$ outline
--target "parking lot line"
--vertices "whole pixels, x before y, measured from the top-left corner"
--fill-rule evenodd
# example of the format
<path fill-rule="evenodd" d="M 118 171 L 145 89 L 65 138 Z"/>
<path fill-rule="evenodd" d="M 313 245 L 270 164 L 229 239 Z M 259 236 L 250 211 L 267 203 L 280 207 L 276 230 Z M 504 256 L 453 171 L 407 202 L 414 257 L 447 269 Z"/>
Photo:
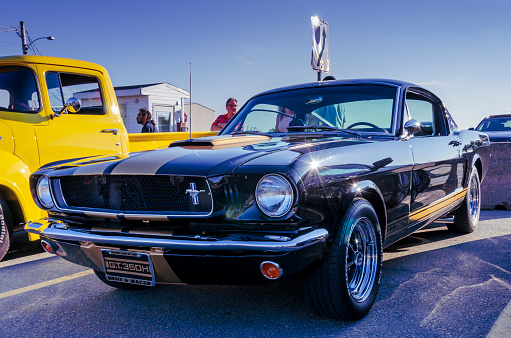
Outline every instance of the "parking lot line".
<path fill-rule="evenodd" d="M 0 268 L 3 268 L 16 265 L 19 264 L 35 261 L 48 258 L 55 257 L 55 256 L 48 253 L 41 253 L 39 254 L 32 255 L 25 257 L 23 257 L 5 261 L 0 261 Z"/>
<path fill-rule="evenodd" d="M 16 295 L 30 291 L 36 290 L 45 287 L 63 282 L 77 278 L 92 274 L 94 270 L 88 270 L 81 272 L 62 277 L 44 282 L 25 287 L 17 289 L 2 293 L 0 293 L 0 299 L 1 299 Z"/>
<path fill-rule="evenodd" d="M 511 302 L 509 302 L 505 309 L 502 312 L 497 320 L 494 324 L 490 332 L 486 338 L 500 338 L 509 337 L 511 330 Z"/>

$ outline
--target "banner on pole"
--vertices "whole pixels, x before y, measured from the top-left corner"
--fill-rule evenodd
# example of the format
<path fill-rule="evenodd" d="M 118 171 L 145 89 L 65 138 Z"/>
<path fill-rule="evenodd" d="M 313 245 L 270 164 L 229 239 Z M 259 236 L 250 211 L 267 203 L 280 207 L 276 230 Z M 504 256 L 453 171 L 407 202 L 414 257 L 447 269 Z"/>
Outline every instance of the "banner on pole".
<path fill-rule="evenodd" d="M 328 23 L 320 19 L 316 16 L 311 17 L 312 31 L 312 50 L 311 63 L 312 69 L 321 72 L 330 73 L 330 58 L 329 54 L 328 33 Z"/>

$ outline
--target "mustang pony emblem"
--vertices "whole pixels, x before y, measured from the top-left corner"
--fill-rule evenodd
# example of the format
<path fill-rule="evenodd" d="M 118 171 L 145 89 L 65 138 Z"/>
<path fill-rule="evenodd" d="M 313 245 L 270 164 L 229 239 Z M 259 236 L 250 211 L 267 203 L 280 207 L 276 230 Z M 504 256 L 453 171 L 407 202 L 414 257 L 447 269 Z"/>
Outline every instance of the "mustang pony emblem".
<path fill-rule="evenodd" d="M 192 198 L 192 202 L 194 205 L 198 205 L 199 204 L 198 195 L 203 192 L 205 192 L 205 190 L 196 190 L 196 184 L 194 183 L 190 183 L 190 189 L 187 189 L 185 193 L 186 194 L 190 194 L 190 195 Z"/>

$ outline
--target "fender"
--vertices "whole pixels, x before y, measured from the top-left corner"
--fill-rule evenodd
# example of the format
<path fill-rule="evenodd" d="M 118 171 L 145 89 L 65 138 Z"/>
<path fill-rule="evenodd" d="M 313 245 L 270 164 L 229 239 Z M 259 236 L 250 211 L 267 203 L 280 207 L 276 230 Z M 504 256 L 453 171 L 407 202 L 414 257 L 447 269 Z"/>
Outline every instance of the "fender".
<path fill-rule="evenodd" d="M 356 198 L 365 198 L 373 207 L 377 214 L 381 229 L 383 239 L 386 236 L 387 214 L 385 206 L 383 194 L 377 185 L 372 180 L 364 180 L 360 181 L 353 181 L 348 185 L 344 185 L 340 188 L 343 195 L 338 213 L 339 217 L 336 217 L 335 224 L 338 224 L 340 216 L 344 215 L 345 211 Z M 334 238 L 338 229 L 335 226 L 329 229 L 333 232 L 330 237 Z"/>
<path fill-rule="evenodd" d="M 30 191 L 29 180 L 31 171 L 25 163 L 18 157 L 1 149 L 0 150 L 0 161 L 2 165 L 0 168 L 0 191 L 9 204 L 16 204 L 20 207 L 21 215 L 19 213 L 15 215 L 16 210 L 12 210 L 14 218 L 26 223 L 28 220 L 39 219 L 45 216 L 45 214 L 42 210 L 38 208 L 32 198 L 32 195 Z M 29 234 L 29 240 L 37 240 L 39 237 Z"/>
<path fill-rule="evenodd" d="M 369 180 L 362 180 L 364 181 L 355 182 L 351 187 L 349 193 L 352 200 L 358 197 L 362 197 L 370 202 L 377 214 L 382 232 L 382 237 L 385 238 L 386 232 L 387 216 L 385 204 L 383 194 L 375 183 Z"/>

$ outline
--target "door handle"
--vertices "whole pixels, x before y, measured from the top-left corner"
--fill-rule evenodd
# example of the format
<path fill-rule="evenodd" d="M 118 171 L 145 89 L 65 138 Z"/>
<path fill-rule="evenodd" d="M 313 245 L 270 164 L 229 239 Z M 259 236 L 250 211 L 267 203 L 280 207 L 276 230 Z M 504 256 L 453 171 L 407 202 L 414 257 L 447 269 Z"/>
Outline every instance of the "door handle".
<path fill-rule="evenodd" d="M 459 146 L 463 143 L 460 141 L 452 140 L 454 141 L 450 141 L 449 144 L 449 145 L 453 145 L 451 146 L 455 147 Z"/>
<path fill-rule="evenodd" d="M 103 133 L 111 133 L 115 135 L 118 135 L 119 131 L 118 129 L 104 129 L 100 131 Z"/>

